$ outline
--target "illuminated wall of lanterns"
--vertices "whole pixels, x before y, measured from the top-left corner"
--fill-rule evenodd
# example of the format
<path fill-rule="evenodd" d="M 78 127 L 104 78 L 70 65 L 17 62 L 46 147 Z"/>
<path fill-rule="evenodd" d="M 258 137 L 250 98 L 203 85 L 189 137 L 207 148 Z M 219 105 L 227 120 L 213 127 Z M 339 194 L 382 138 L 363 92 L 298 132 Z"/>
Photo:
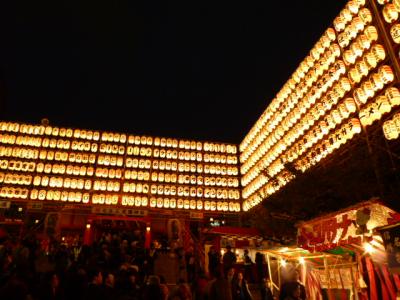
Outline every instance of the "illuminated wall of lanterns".
<path fill-rule="evenodd" d="M 0 122 L 0 194 L 1 198 L 93 204 L 98 205 L 110 205 L 214 211 L 239 212 L 241 208 L 239 161 L 236 145 L 182 140 L 75 129 L 5 122 Z"/>
<path fill-rule="evenodd" d="M 240 145 L 241 177 L 243 202 L 243 210 L 247 211 L 282 188 L 299 174 L 306 171 L 356 136 L 373 123 L 390 115 L 400 104 L 400 94 L 397 82 L 400 36 L 400 0 L 350 0 L 333 22 L 332 27 L 328 28 L 260 117 Z M 398 138 L 400 131 L 400 114 L 396 114 L 393 118 L 384 123 L 383 132 L 388 139 Z"/>

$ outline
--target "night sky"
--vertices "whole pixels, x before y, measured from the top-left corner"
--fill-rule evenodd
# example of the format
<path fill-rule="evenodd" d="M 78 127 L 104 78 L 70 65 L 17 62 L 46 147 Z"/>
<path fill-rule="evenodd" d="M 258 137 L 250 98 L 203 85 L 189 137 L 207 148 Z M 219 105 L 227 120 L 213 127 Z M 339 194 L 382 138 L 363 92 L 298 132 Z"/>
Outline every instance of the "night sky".
<path fill-rule="evenodd" d="M 345 0 L 232 1 L 210 0 L 196 1 L 110 0 L 106 1 L 70 0 L 40 1 L 7 1 L 7 7 L 0 7 L 1 36 L 0 47 L 0 119 L 38 123 L 45 116 L 55 125 L 181 138 L 239 143 L 271 100 L 345 4 Z"/>

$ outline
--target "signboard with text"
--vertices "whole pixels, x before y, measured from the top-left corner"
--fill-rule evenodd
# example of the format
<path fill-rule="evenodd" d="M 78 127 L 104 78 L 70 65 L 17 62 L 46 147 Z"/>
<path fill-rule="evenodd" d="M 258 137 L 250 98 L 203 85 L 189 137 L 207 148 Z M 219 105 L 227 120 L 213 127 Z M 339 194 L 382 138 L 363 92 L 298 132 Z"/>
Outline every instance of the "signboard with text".
<path fill-rule="evenodd" d="M 384 226 L 396 223 L 400 221 L 400 215 L 394 211 L 378 202 L 373 202 L 369 201 L 348 209 L 336 214 L 332 214 L 327 216 L 309 221 L 301 225 L 298 229 L 298 245 L 304 249 L 311 251 L 325 251 L 341 245 L 352 244 L 356 244 L 360 245 L 364 242 L 368 241 L 368 237 L 371 236 L 372 230 L 378 227 Z"/>

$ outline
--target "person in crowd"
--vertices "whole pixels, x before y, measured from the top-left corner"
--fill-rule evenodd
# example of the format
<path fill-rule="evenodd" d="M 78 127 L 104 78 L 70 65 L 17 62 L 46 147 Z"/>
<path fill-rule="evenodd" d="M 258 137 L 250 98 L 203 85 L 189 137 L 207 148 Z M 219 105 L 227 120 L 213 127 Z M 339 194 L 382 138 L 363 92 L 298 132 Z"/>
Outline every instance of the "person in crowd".
<path fill-rule="evenodd" d="M 170 294 L 169 299 L 172 300 L 191 300 L 192 298 L 192 296 L 190 288 L 186 282 L 185 283 L 184 279 L 180 279 L 178 282 L 178 284 L 174 291 Z"/>
<path fill-rule="evenodd" d="M 235 270 L 232 266 L 230 269 L 228 269 L 226 276 L 227 279 L 230 284 L 231 284 L 234 278 L 235 274 Z"/>
<path fill-rule="evenodd" d="M 286 288 L 285 288 L 283 300 L 302 300 L 301 295 L 301 291 L 300 284 L 297 282 L 293 281 L 286 283 Z M 281 300 L 281 296 L 280 294 L 280 298 Z"/>
<path fill-rule="evenodd" d="M 62 289 L 60 284 L 60 280 L 59 276 L 55 273 L 48 273 L 45 279 L 45 282 L 43 286 L 39 292 L 41 293 L 40 299 L 45 300 L 62 300 L 66 299 L 65 295 Z"/>
<path fill-rule="evenodd" d="M 228 270 L 233 267 L 236 262 L 237 259 L 235 253 L 234 254 L 231 250 L 231 246 L 229 245 L 225 248 L 228 250 L 224 253 L 223 258 L 223 266 L 225 274 L 227 274 Z"/>
<path fill-rule="evenodd" d="M 160 284 L 159 276 L 151 275 L 148 279 L 144 292 L 143 300 L 162 300 L 165 298 L 164 297 Z"/>
<path fill-rule="evenodd" d="M 0 295 L 1 299 L 25 300 L 30 300 L 32 299 L 32 295 L 30 291 L 29 292 L 29 287 L 22 275 L 17 272 L 19 271 L 14 271 L 11 275 L 6 284 L 1 288 L 0 289 Z"/>
<path fill-rule="evenodd" d="M 104 295 L 106 300 L 114 300 L 116 296 L 115 285 L 115 278 L 114 274 L 110 272 L 105 276 L 104 287 Z"/>
<path fill-rule="evenodd" d="M 263 278 L 260 285 L 261 300 L 274 300 L 273 294 L 270 287 L 270 280 L 267 278 Z"/>
<path fill-rule="evenodd" d="M 261 281 L 264 277 L 265 278 L 266 273 L 265 271 L 264 264 L 265 260 L 265 256 L 261 253 L 260 252 L 256 252 L 255 259 L 255 261 L 257 273 L 258 282 L 261 283 Z"/>
<path fill-rule="evenodd" d="M 216 250 L 215 246 L 211 246 L 209 251 L 208 254 L 208 269 L 211 276 L 214 277 L 217 269 L 219 267 L 221 258 L 219 252 L 217 251 Z"/>
<path fill-rule="evenodd" d="M 245 279 L 252 283 L 254 282 L 253 270 L 253 262 L 250 257 L 249 254 L 249 252 L 246 248 L 244 251 L 243 262 L 244 260 L 244 273 Z"/>
<path fill-rule="evenodd" d="M 243 272 L 238 272 L 235 276 L 233 280 L 231 285 L 232 287 L 232 296 L 233 300 L 252 300 L 252 296 L 248 287 L 248 285 L 242 273 Z"/>
<path fill-rule="evenodd" d="M 206 293 L 206 289 L 208 281 L 206 276 L 204 272 L 201 270 L 200 270 L 197 275 L 193 285 L 194 296 L 196 300 L 204 300 L 205 298 Z"/>
<path fill-rule="evenodd" d="M 169 296 L 169 289 L 168 287 L 165 279 L 164 276 L 160 275 L 159 274 L 160 282 L 160 286 L 162 291 L 163 297 L 164 300 L 167 300 Z"/>
<path fill-rule="evenodd" d="M 281 292 L 279 298 L 279 300 L 284 300 L 289 294 L 288 289 L 293 288 L 293 283 L 296 283 L 300 290 L 299 300 L 305 300 L 306 298 L 306 293 L 304 285 L 301 283 L 300 278 L 300 274 L 296 269 L 293 273 L 293 276 L 291 280 L 282 284 L 281 288 Z"/>
<path fill-rule="evenodd" d="M 185 255 L 186 270 L 187 276 L 187 282 L 191 284 L 193 283 L 195 276 L 195 261 L 194 250 L 192 246 L 190 246 L 186 252 Z"/>
<path fill-rule="evenodd" d="M 215 279 L 210 285 L 207 299 L 210 300 L 232 300 L 232 290 L 231 285 L 228 280 L 224 278 L 223 273 L 221 269 L 217 269 L 215 273 Z"/>
<path fill-rule="evenodd" d="M 85 299 L 90 300 L 101 300 L 105 299 L 104 294 L 104 290 L 102 286 L 103 282 L 103 278 L 102 273 L 99 269 L 96 268 L 89 271 L 88 275 L 89 283 L 86 290 Z"/>

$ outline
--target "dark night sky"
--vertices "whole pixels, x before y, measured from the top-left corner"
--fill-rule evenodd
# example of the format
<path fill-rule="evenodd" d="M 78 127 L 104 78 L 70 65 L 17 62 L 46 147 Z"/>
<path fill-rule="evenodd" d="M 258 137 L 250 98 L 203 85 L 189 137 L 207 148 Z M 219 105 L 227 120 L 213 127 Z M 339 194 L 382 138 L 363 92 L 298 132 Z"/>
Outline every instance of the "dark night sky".
<path fill-rule="evenodd" d="M 222 141 L 239 143 L 277 92 L 345 4 L 344 0 L 233 1 L 217 0 L 192 1 L 116 0 L 103 1 L 71 0 L 43 1 L 8 1 L 7 7 L 0 7 L 1 30 L 0 55 L 0 119 L 35 122 L 46 116 L 54 125 L 117 131 L 142 134 Z"/>

